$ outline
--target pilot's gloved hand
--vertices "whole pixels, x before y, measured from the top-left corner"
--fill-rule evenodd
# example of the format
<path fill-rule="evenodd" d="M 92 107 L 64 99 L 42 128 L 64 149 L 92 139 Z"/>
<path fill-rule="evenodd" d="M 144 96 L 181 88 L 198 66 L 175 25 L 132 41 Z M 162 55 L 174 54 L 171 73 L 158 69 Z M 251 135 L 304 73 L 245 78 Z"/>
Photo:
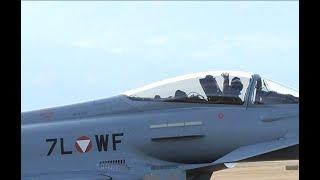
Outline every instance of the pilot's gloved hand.
<path fill-rule="evenodd" d="M 225 80 L 225 78 L 229 78 L 229 73 L 222 73 L 221 75 Z"/>

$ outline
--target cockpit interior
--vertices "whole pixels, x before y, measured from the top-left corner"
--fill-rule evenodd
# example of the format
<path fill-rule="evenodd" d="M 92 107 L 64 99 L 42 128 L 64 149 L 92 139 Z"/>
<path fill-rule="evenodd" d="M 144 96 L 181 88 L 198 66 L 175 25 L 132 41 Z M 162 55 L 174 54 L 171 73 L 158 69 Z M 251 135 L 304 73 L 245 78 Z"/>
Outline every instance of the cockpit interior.
<path fill-rule="evenodd" d="M 123 93 L 130 99 L 136 101 L 172 102 L 189 103 L 221 104 L 239 105 L 243 105 L 247 96 L 251 95 L 250 99 L 250 103 L 255 104 L 295 104 L 299 103 L 299 97 L 298 92 L 270 80 L 264 79 L 259 76 L 254 79 L 252 74 L 241 72 L 228 72 L 215 71 L 211 72 L 206 72 L 187 75 L 165 80 Z M 252 89 L 253 93 L 249 93 L 251 89 Z M 249 88 L 253 86 L 254 88 Z"/>

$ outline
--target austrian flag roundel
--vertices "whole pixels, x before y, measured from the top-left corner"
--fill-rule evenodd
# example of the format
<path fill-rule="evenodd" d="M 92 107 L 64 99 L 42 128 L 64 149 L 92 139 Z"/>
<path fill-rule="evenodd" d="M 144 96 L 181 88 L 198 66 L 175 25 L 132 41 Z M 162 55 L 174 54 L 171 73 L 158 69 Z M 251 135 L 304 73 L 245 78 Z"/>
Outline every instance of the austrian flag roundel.
<path fill-rule="evenodd" d="M 83 136 L 79 137 L 76 141 L 75 146 L 78 152 L 82 153 L 87 152 L 89 152 L 92 148 L 92 143 L 90 138 L 86 136 Z"/>

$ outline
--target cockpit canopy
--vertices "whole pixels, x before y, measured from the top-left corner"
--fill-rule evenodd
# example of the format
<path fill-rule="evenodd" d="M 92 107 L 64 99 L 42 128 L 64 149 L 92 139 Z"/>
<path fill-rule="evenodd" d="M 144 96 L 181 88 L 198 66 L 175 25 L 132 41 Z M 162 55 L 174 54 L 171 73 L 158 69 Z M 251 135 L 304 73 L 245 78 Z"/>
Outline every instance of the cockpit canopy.
<path fill-rule="evenodd" d="M 250 102 L 253 104 L 295 104 L 299 103 L 299 92 L 296 91 L 292 89 L 268 79 L 259 77 L 253 82 L 254 89 L 252 94 Z"/>
<path fill-rule="evenodd" d="M 219 104 L 225 104 L 240 105 L 244 104 L 245 100 L 249 93 L 253 78 L 251 73 L 235 71 L 231 71 L 227 72 L 223 71 L 211 71 L 207 72 L 204 72 L 186 75 L 158 82 L 136 89 L 124 93 L 129 99 L 139 101 L 173 102 L 194 103 Z M 298 96 L 296 92 L 288 89 L 274 82 L 268 81 L 268 87 L 264 92 L 271 90 L 275 90 L 275 93 L 269 93 L 271 98 L 281 99 L 282 97 L 281 103 L 286 103 L 285 97 L 290 95 L 291 101 L 288 101 L 287 103 L 298 103 Z M 250 100 L 254 104 L 263 104 L 263 102 L 260 89 L 264 86 L 259 89 L 255 88 L 253 95 Z M 261 82 L 267 83 L 265 79 L 259 81 L 257 78 L 254 83 L 257 88 Z M 281 94 L 281 92 L 286 92 L 290 94 Z"/>

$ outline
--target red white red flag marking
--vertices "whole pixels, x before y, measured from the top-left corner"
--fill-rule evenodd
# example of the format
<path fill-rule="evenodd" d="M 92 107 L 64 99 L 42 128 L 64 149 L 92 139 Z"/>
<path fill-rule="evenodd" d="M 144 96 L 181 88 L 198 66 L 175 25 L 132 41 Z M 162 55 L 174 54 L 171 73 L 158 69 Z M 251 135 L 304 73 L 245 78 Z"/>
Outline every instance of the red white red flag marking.
<path fill-rule="evenodd" d="M 78 152 L 82 153 L 87 152 L 89 152 L 92 148 L 92 143 L 90 138 L 86 136 L 83 136 L 79 137 L 76 141 L 75 146 Z"/>

